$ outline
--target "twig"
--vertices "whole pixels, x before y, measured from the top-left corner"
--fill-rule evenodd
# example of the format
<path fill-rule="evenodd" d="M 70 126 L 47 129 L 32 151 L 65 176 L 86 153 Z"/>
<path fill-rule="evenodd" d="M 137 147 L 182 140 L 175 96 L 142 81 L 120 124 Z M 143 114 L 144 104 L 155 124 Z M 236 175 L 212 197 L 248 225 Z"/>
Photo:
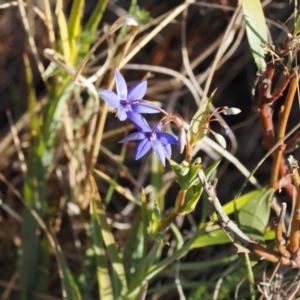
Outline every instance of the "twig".
<path fill-rule="evenodd" d="M 282 203 L 282 207 L 281 212 L 276 225 L 276 232 L 275 230 L 276 238 L 276 246 L 279 252 L 285 257 L 290 258 L 290 252 L 286 249 L 285 244 L 286 242 L 284 238 L 283 237 L 283 233 L 284 219 L 286 211 L 286 203 Z"/>
<path fill-rule="evenodd" d="M 270 62 L 267 66 L 266 72 L 262 75 L 260 75 L 259 82 L 259 93 L 258 110 L 260 118 L 262 128 L 263 140 L 265 146 L 269 151 L 275 144 L 275 135 L 272 117 L 273 115 L 273 110 L 268 103 L 276 101 L 272 98 L 278 96 L 280 92 L 272 97 L 271 92 L 271 85 L 275 72 L 275 63 Z M 278 174 L 281 177 L 285 176 L 289 177 L 285 171 L 287 167 L 284 159 L 281 154 L 281 158 L 276 160 L 274 157 L 273 169 L 271 174 L 270 183 L 271 187 L 278 189 Z M 285 189 L 291 199 L 293 194 L 291 184 L 287 184 Z M 282 139 L 276 139 L 281 141 Z"/>
<path fill-rule="evenodd" d="M 244 243 L 247 248 L 261 258 L 275 263 L 279 262 L 284 265 L 295 268 L 300 268 L 300 259 L 295 255 L 290 258 L 282 256 L 278 251 L 270 250 L 262 246 L 255 240 L 253 240 L 243 233 L 233 221 L 229 219 L 229 218 L 224 211 L 220 203 L 215 191 L 216 183 L 215 179 L 213 186 L 208 182 L 206 178 L 203 170 L 201 169 L 198 173 L 199 179 L 202 184 L 204 189 L 209 197 L 209 205 L 215 210 L 217 214 L 220 227 L 225 231 L 229 231 L 234 234 L 235 237 L 243 243 Z"/>
<path fill-rule="evenodd" d="M 216 211 L 221 228 L 232 233 L 242 242 L 248 246 L 252 245 L 256 245 L 258 242 L 249 238 L 248 236 L 244 234 L 232 220 L 227 216 L 222 207 L 216 194 L 215 189 L 217 181 L 215 179 L 214 184 L 215 185 L 212 185 L 208 182 L 206 178 L 203 170 L 201 169 L 198 173 L 199 178 L 202 185 L 209 197 L 209 205 Z"/>
<path fill-rule="evenodd" d="M 298 193 L 296 199 L 295 207 L 293 212 L 293 216 L 291 224 L 291 230 L 288 248 L 291 254 L 297 256 L 299 251 L 299 246 L 300 230 L 299 232 L 300 224 L 300 201 L 299 182 L 298 163 L 291 155 L 288 160 L 289 166 L 289 170 L 292 175 L 293 183 L 294 184 L 296 188 Z"/>
<path fill-rule="evenodd" d="M 279 121 L 278 130 L 277 141 L 281 140 L 285 135 L 286 131 L 287 123 L 288 119 L 297 89 L 298 83 L 298 74 L 297 76 L 292 78 L 287 97 L 286 98 L 285 103 L 282 107 L 279 114 Z M 276 152 L 275 152 L 272 171 L 271 178 L 271 183 L 270 181 L 271 186 L 277 189 L 278 187 L 278 176 L 280 167 L 280 163 L 283 158 L 283 152 L 286 146 L 282 143 L 280 147 L 278 147 Z"/>

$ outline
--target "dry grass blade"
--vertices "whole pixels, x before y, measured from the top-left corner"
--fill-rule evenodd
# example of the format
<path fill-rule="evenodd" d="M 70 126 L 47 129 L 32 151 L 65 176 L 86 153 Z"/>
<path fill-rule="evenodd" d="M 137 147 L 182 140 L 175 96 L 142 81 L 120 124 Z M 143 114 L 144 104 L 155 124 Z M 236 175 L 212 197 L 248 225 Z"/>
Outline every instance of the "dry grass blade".
<path fill-rule="evenodd" d="M 37 65 L 42 78 L 46 87 L 48 85 L 47 81 L 45 77 L 45 70 L 43 65 L 39 56 L 32 32 L 32 30 L 30 27 L 30 23 L 27 16 L 25 8 L 25 4 L 23 0 L 18 0 L 18 5 L 20 12 L 23 24 L 25 29 L 28 36 L 28 40 Z"/>
<path fill-rule="evenodd" d="M 207 99 L 208 91 L 209 91 L 213 76 L 219 62 L 228 45 L 228 39 L 229 35 L 231 35 L 233 40 L 232 32 L 232 28 L 237 20 L 242 18 L 241 7 L 241 2 L 239 2 L 237 7 L 225 31 L 221 42 L 213 62 L 210 69 L 209 75 L 206 81 L 203 93 L 203 96 L 202 101 L 206 101 Z"/>
<path fill-rule="evenodd" d="M 119 29 L 126 24 L 135 27 L 138 25 L 136 19 L 129 15 L 125 16 L 120 18 L 111 25 L 107 31 L 93 46 L 86 55 L 78 67 L 74 75 L 74 79 L 75 81 L 77 77 L 79 73 L 80 74 L 87 63 L 91 56 L 99 46 L 100 45 L 113 33 Z M 90 79 L 91 82 L 94 82 L 94 79 Z"/>
<path fill-rule="evenodd" d="M 52 16 L 51 8 L 50 4 L 50 0 L 44 0 L 45 18 L 45 23 L 48 33 L 49 40 L 51 47 L 51 48 L 55 49 L 55 36 L 53 23 Z"/>
<path fill-rule="evenodd" d="M 61 298 L 54 297 L 49 295 L 34 291 L 32 292 L 32 296 L 37 297 L 42 300 L 61 300 Z M 14 291 L 20 291 L 21 289 L 21 287 L 19 285 L 15 284 L 12 287 L 12 288 Z M 1 280 L 0 281 L 0 286 L 5 287 L 6 287 L 10 284 L 8 282 Z M 2 299 L 4 300 L 4 298 Z"/>
<path fill-rule="evenodd" d="M 190 5 L 190 3 L 184 3 L 175 8 L 173 11 L 168 14 L 166 18 L 162 20 L 160 24 L 156 27 L 148 34 L 139 41 L 137 45 L 133 45 L 132 49 L 130 49 L 129 53 L 122 61 L 120 65 L 120 69 L 121 68 L 127 64 L 146 44 L 155 37 L 158 33 L 181 13 L 185 10 L 184 9 Z"/>
<path fill-rule="evenodd" d="M 201 101 L 196 89 L 189 79 L 184 76 L 180 73 L 174 70 L 159 66 L 155 66 L 140 64 L 128 64 L 123 67 L 124 69 L 141 70 L 156 72 L 158 73 L 167 74 L 175 78 L 174 82 L 175 80 L 176 84 L 179 80 L 183 82 L 188 88 L 191 92 L 194 98 L 197 105 L 199 105 Z"/>

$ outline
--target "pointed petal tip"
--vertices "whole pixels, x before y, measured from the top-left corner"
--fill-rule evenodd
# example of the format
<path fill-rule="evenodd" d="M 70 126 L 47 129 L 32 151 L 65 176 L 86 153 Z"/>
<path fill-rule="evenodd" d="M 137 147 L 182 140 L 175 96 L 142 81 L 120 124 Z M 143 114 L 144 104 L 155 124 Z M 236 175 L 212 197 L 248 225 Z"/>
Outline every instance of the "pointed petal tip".
<path fill-rule="evenodd" d="M 147 89 L 147 81 L 141 81 L 132 85 L 128 90 L 128 100 L 130 101 L 135 100 L 139 100 L 143 99 L 146 93 Z"/>
<path fill-rule="evenodd" d="M 120 99 L 122 100 L 126 100 L 127 98 L 127 87 L 126 82 L 122 74 L 116 68 L 115 72 L 116 84 L 117 93 Z"/>

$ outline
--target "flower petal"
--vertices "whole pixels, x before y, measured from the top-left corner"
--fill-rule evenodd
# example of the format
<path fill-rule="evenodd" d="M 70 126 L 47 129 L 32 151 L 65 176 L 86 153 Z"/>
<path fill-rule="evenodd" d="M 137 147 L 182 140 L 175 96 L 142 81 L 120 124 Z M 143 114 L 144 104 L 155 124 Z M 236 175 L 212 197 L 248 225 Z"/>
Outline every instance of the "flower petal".
<path fill-rule="evenodd" d="M 151 130 L 151 129 L 146 120 L 144 117 L 137 113 L 129 111 L 127 111 L 127 117 L 132 121 L 134 125 L 139 131 L 144 132 L 150 132 Z"/>
<path fill-rule="evenodd" d="M 119 142 L 119 143 L 123 143 L 134 140 L 140 140 L 145 139 L 146 135 L 142 132 L 135 132 L 131 134 L 130 134 L 124 138 L 120 141 Z"/>
<path fill-rule="evenodd" d="M 165 167 L 165 162 L 166 154 L 165 149 L 161 142 L 156 139 L 154 140 L 151 141 L 151 142 L 153 150 L 157 156 L 158 158 Z"/>
<path fill-rule="evenodd" d="M 144 99 L 143 98 L 146 93 L 147 87 L 147 81 L 142 81 L 134 84 L 128 89 L 128 95 L 127 97 L 128 101 Z"/>
<path fill-rule="evenodd" d="M 122 121 L 126 120 L 127 119 L 127 115 L 125 110 L 121 108 L 119 108 L 118 111 L 117 115 L 119 120 Z"/>
<path fill-rule="evenodd" d="M 169 144 L 165 146 L 164 145 L 165 155 L 168 159 L 169 158 L 171 157 L 172 151 L 171 147 Z"/>
<path fill-rule="evenodd" d="M 152 105 L 147 103 L 143 103 L 139 102 L 140 103 L 135 103 L 131 105 L 132 111 L 133 111 L 137 113 L 149 113 L 147 114 L 155 113 L 159 113 L 160 111 L 156 107 Z"/>
<path fill-rule="evenodd" d="M 113 92 L 109 90 L 102 90 L 100 94 L 103 100 L 108 103 L 108 105 L 116 109 L 119 107 L 119 97 Z"/>
<path fill-rule="evenodd" d="M 117 93 L 120 99 L 122 100 L 126 100 L 127 98 L 127 86 L 124 78 L 120 72 L 116 69 L 115 71 L 116 83 Z"/>
<path fill-rule="evenodd" d="M 162 122 L 157 122 L 159 123 L 156 123 L 151 126 L 151 129 L 152 131 L 155 126 L 156 128 L 156 133 L 160 133 L 163 125 L 162 126 Z"/>
<path fill-rule="evenodd" d="M 160 142 L 164 145 L 171 144 L 178 144 L 178 139 L 174 136 L 168 133 L 162 132 L 157 132 L 157 137 Z"/>
<path fill-rule="evenodd" d="M 146 138 L 142 140 L 141 141 L 138 146 L 136 152 L 136 160 L 137 160 L 146 154 L 151 148 L 151 142 Z"/>

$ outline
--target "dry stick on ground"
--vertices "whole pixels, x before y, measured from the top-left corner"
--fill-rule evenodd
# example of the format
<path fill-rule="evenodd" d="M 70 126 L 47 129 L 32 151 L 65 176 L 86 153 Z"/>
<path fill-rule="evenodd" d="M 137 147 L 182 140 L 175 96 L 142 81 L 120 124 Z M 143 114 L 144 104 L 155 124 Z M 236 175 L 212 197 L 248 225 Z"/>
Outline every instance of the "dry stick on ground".
<path fill-rule="evenodd" d="M 198 172 L 199 179 L 209 197 L 209 204 L 210 208 L 214 210 L 217 214 L 218 218 L 218 223 L 225 233 L 229 231 L 229 232 L 233 233 L 235 237 L 241 241 L 246 247 L 248 249 L 263 259 L 275 263 L 280 262 L 284 265 L 291 267 L 300 268 L 300 261 L 297 260 L 297 256 L 290 259 L 282 256 L 278 251 L 270 250 L 265 248 L 258 243 L 258 241 L 253 240 L 243 233 L 233 221 L 227 216 L 222 207 L 216 194 L 215 188 L 216 182 L 212 185 L 208 182 L 202 169 Z"/>

